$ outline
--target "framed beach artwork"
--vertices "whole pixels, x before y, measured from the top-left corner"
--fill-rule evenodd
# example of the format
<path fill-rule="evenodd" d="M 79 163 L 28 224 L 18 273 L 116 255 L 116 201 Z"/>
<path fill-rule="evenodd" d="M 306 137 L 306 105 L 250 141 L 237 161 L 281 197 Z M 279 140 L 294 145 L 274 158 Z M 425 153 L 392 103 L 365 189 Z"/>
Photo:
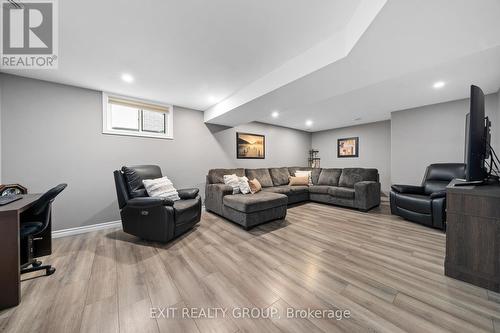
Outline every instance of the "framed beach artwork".
<path fill-rule="evenodd" d="M 351 138 L 346 138 L 338 139 L 337 146 L 337 156 L 338 158 L 359 157 L 359 137 L 349 137 Z"/>
<path fill-rule="evenodd" d="M 237 159 L 265 159 L 265 137 L 264 135 L 236 132 L 237 150 Z"/>

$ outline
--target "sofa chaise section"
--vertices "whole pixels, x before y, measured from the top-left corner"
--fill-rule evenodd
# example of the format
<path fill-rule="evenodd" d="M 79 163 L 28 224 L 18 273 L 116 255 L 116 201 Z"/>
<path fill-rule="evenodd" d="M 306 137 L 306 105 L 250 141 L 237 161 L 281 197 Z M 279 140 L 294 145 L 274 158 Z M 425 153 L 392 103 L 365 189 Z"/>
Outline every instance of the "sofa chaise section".
<path fill-rule="evenodd" d="M 255 194 L 242 194 L 228 195 L 224 196 L 223 200 L 222 215 L 235 222 L 241 225 L 246 229 L 248 229 L 259 224 L 278 219 L 282 219 L 286 216 L 288 199 L 286 195 L 268 192 L 260 192 Z"/>

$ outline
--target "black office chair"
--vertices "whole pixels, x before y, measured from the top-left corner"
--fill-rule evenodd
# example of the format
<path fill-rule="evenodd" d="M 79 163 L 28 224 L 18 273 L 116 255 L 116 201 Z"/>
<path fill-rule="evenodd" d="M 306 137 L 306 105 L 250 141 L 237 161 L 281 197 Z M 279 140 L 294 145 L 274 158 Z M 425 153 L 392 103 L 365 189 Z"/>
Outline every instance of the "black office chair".
<path fill-rule="evenodd" d="M 45 270 L 47 276 L 53 274 L 56 269 L 50 265 L 42 265 L 42 262 L 37 260 L 33 257 L 34 253 L 33 246 L 33 238 L 43 232 L 47 227 L 50 221 L 51 215 L 51 206 L 56 196 L 64 190 L 67 186 L 67 184 L 60 184 L 44 193 L 27 211 L 22 213 L 20 219 L 21 223 L 20 228 L 20 233 L 21 243 L 26 245 L 24 257 L 26 258 L 25 263 L 21 265 L 21 274 L 41 270 Z"/>

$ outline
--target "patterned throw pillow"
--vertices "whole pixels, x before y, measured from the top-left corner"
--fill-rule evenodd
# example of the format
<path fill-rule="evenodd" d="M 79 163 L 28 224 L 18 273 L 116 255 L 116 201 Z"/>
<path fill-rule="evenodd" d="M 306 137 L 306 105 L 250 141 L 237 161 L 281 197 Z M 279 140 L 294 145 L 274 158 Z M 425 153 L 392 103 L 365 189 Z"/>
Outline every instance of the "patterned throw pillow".
<path fill-rule="evenodd" d="M 173 200 L 173 201 L 180 200 L 180 198 L 177 191 L 174 187 L 171 181 L 166 177 L 154 179 L 150 179 L 142 180 L 147 193 L 151 197 L 164 197 Z"/>
<path fill-rule="evenodd" d="M 224 184 L 231 186 L 233 189 L 233 194 L 241 193 L 240 192 L 239 181 L 239 177 L 235 174 L 231 174 L 233 175 L 225 175 L 223 176 L 224 182 Z"/>
<path fill-rule="evenodd" d="M 238 177 L 239 179 L 239 188 L 242 194 L 247 194 L 251 192 L 247 177 L 243 176 L 244 177 Z"/>

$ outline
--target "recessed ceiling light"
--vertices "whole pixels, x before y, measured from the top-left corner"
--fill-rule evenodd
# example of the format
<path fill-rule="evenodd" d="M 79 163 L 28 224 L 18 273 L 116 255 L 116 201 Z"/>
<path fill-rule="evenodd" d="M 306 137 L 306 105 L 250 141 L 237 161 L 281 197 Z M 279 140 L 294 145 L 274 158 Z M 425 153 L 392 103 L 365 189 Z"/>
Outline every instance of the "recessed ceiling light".
<path fill-rule="evenodd" d="M 307 127 L 311 127 L 313 125 L 313 121 L 311 120 L 306 120 L 306 123 L 305 123 Z"/>
<path fill-rule="evenodd" d="M 433 86 L 435 89 L 439 89 L 445 86 L 445 82 L 443 81 L 439 81 L 435 82 Z"/>
<path fill-rule="evenodd" d="M 208 98 L 209 103 L 215 104 L 216 103 L 219 101 L 219 100 L 220 99 L 213 95 L 210 95 Z"/>
<path fill-rule="evenodd" d="M 134 78 L 131 74 L 125 73 L 124 72 L 121 76 L 121 78 L 124 82 L 129 83 L 130 83 L 134 82 Z"/>
<path fill-rule="evenodd" d="M 279 112 L 277 111 L 273 111 L 271 114 L 272 117 L 274 118 L 278 118 L 279 116 Z"/>

